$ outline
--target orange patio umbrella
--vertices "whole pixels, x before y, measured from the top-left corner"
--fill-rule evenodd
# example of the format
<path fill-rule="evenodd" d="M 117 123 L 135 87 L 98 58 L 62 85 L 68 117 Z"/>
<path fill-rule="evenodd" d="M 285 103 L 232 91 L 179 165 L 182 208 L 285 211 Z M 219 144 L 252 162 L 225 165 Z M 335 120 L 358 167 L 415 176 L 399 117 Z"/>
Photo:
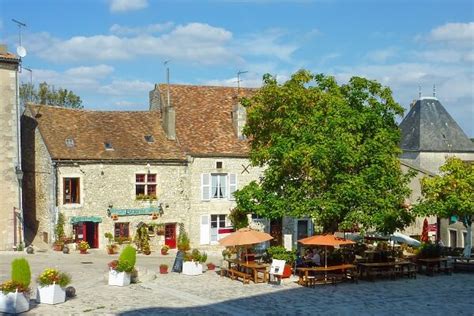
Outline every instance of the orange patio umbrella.
<path fill-rule="evenodd" d="M 246 246 L 260 243 L 268 241 L 274 238 L 266 233 L 250 229 L 251 228 L 242 228 L 219 240 L 220 245 L 225 246 Z M 247 247 L 246 250 L 247 252 Z"/>
<path fill-rule="evenodd" d="M 219 240 L 220 245 L 225 246 L 240 246 L 256 244 L 268 241 L 274 238 L 266 233 L 250 229 L 251 228 L 242 228 Z"/>
<path fill-rule="evenodd" d="M 334 247 L 337 246 L 343 245 L 354 244 L 355 242 L 354 241 L 338 237 L 332 234 L 328 234 L 326 235 L 317 235 L 298 240 L 298 242 L 304 245 L 323 246 L 325 246 L 325 266 L 327 269 L 327 247 L 330 246 Z"/>

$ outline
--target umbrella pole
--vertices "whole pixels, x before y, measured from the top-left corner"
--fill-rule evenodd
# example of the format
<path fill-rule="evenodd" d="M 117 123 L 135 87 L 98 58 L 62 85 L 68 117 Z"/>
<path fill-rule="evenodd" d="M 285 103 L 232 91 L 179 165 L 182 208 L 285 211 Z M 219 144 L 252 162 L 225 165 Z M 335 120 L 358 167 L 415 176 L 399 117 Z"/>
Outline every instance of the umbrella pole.
<path fill-rule="evenodd" d="M 327 280 L 327 246 L 325 246 L 325 284 Z"/>

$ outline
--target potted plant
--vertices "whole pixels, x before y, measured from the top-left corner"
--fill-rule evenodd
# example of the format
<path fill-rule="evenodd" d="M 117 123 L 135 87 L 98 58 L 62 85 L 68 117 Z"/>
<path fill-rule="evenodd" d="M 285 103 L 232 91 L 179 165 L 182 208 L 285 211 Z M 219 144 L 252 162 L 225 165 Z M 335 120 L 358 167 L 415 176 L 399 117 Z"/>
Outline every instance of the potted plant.
<path fill-rule="evenodd" d="M 208 270 L 215 270 L 216 266 L 214 263 L 210 262 L 211 263 L 207 263 L 207 266 Z"/>
<path fill-rule="evenodd" d="M 53 244 L 53 250 L 56 251 L 62 251 L 64 246 L 64 242 L 61 240 L 56 240 Z"/>
<path fill-rule="evenodd" d="M 164 245 L 161 247 L 161 254 L 163 255 L 167 255 L 170 248 L 168 247 L 170 246 Z"/>
<path fill-rule="evenodd" d="M 292 271 L 292 267 L 296 259 L 296 251 L 290 251 L 286 250 L 286 248 L 282 246 L 274 246 L 269 248 L 268 247 L 267 252 L 271 258 L 279 260 L 285 260 L 285 267 L 283 273 L 282 278 L 289 278 L 291 275 Z"/>
<path fill-rule="evenodd" d="M 12 314 L 21 313 L 29 310 L 29 295 L 30 291 L 29 287 L 31 280 L 31 271 L 27 260 L 23 258 L 19 258 L 12 261 L 11 268 L 11 280 L 5 282 L 0 285 L 0 313 L 10 313 Z"/>
<path fill-rule="evenodd" d="M 159 235 L 165 235 L 165 225 L 162 223 L 158 223 L 160 224 L 156 224 L 156 234 Z"/>
<path fill-rule="evenodd" d="M 37 280 L 38 284 L 37 293 L 37 297 L 36 299 L 38 303 L 52 304 L 56 304 L 65 302 L 66 294 L 65 287 L 70 283 L 71 279 L 69 275 L 65 273 L 52 268 L 48 268 L 43 271 L 40 275 Z"/>
<path fill-rule="evenodd" d="M 203 271 L 202 265 L 207 259 L 207 255 L 206 253 L 202 253 L 197 249 L 192 249 L 194 250 L 190 253 L 185 253 L 182 273 L 185 275 L 197 275 L 202 274 L 202 269 Z"/>
<path fill-rule="evenodd" d="M 117 246 L 115 243 L 113 243 L 114 238 L 112 234 L 110 232 L 106 232 L 104 235 L 105 239 L 106 237 L 108 241 L 107 247 L 106 245 L 107 253 L 110 255 L 115 254 L 117 250 L 118 247 Z"/>
<path fill-rule="evenodd" d="M 160 270 L 160 274 L 167 274 L 168 272 L 168 265 L 166 264 L 160 264 L 159 268 Z"/>
<path fill-rule="evenodd" d="M 79 249 L 81 254 L 87 254 L 87 251 L 90 247 L 87 241 L 83 240 L 77 243 L 77 248 Z"/>
<path fill-rule="evenodd" d="M 54 229 L 55 241 L 53 244 L 53 249 L 56 251 L 62 251 L 64 244 L 65 233 L 64 230 L 65 219 L 63 214 L 59 212 L 57 222 Z"/>
<path fill-rule="evenodd" d="M 148 227 L 146 224 L 142 223 L 141 222 L 138 226 L 135 237 L 134 238 L 134 242 L 138 250 L 142 252 L 143 254 L 147 255 L 151 254 L 150 246 L 149 242 Z"/>
<path fill-rule="evenodd" d="M 134 269 L 136 261 L 136 249 L 129 245 L 127 245 L 122 251 L 120 255 L 118 260 L 114 260 L 108 264 L 109 268 L 109 280 L 107 284 L 117 286 L 125 286 L 130 284 L 131 278 L 131 274 Z"/>

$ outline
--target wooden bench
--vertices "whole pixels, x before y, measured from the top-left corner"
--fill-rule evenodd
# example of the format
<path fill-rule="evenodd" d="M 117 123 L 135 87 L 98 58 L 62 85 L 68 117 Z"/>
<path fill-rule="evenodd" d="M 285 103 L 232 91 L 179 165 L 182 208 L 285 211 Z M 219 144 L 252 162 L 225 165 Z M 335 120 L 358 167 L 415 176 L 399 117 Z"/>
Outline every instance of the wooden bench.
<path fill-rule="evenodd" d="M 241 279 L 242 277 L 242 282 L 245 284 L 249 284 L 250 278 L 251 280 L 251 275 L 247 273 L 232 269 L 228 269 L 228 274 L 232 280 L 234 280 L 240 277 Z"/>

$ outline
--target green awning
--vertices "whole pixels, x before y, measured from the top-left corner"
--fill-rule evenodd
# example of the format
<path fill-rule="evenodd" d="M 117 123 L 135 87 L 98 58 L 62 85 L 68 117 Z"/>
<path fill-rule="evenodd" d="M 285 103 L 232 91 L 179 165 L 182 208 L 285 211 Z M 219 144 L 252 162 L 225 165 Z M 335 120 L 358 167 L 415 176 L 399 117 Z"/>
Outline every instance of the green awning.
<path fill-rule="evenodd" d="M 75 224 L 81 222 L 93 222 L 100 223 L 102 222 L 102 218 L 101 217 L 93 216 L 75 216 L 70 219 L 71 224 Z"/>

